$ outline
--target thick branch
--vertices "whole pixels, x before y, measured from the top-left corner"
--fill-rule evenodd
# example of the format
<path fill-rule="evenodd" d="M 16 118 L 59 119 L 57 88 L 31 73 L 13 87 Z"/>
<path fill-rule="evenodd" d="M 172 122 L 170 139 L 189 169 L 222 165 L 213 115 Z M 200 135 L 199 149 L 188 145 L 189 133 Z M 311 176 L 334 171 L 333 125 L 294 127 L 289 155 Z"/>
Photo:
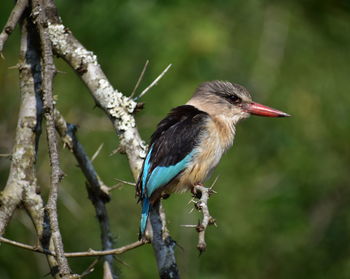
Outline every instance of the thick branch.
<path fill-rule="evenodd" d="M 177 267 L 176 262 L 174 251 L 175 245 L 176 247 L 176 242 L 168 235 L 163 235 L 163 225 L 161 218 L 160 210 L 160 202 L 159 202 L 153 206 L 150 213 L 150 220 L 152 227 L 153 234 L 152 239 L 152 245 L 156 256 L 159 273 L 161 278 L 165 279 L 172 278 L 179 278 L 179 275 Z M 163 240 L 163 236 L 165 237 Z"/>
<path fill-rule="evenodd" d="M 28 5 L 28 0 L 18 0 L 8 19 L 8 20 L 1 33 L 0 34 L 0 54 L 3 50 L 3 48 L 6 41 L 15 28 L 24 11 Z"/>
<path fill-rule="evenodd" d="M 41 82 L 40 72 L 40 58 L 35 42 L 34 34 L 27 32 L 27 24 L 24 24 L 21 40 L 21 46 L 19 70 L 20 74 L 20 84 L 21 102 L 19 116 L 17 124 L 15 143 L 12 151 L 10 171 L 7 183 L 0 197 L 0 236 L 4 233 L 6 227 L 17 205 L 22 201 L 23 195 L 26 196 L 36 191 L 37 183 L 35 174 L 36 146 L 40 133 L 41 103 L 39 93 L 37 89 Z M 42 214 L 39 204 L 36 214 Z"/>

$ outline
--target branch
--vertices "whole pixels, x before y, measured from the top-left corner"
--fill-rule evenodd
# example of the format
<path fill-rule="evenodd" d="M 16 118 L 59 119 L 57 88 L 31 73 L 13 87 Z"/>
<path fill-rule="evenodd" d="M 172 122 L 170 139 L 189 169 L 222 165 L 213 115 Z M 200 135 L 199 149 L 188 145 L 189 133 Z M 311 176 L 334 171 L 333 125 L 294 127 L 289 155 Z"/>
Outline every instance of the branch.
<path fill-rule="evenodd" d="M 0 237 L 4 232 L 6 227 L 14 211 L 21 201 L 23 197 L 27 198 L 30 192 L 35 192 L 37 187 L 37 183 L 35 171 L 36 151 L 36 147 L 40 135 L 41 113 L 41 103 L 38 85 L 40 86 L 41 80 L 40 55 L 37 50 L 36 40 L 35 36 L 25 22 L 22 29 L 19 70 L 21 101 L 19 114 L 16 131 L 16 135 L 11 158 L 11 163 L 9 175 L 6 185 L 0 196 Z M 39 204 L 36 214 L 42 214 Z M 35 205 L 34 200 L 31 204 Z"/>
<path fill-rule="evenodd" d="M 9 17 L 7 22 L 2 31 L 0 34 L 0 53 L 2 53 L 4 45 L 10 34 L 12 33 L 16 26 L 24 11 L 28 5 L 28 0 L 18 0 Z"/>
<path fill-rule="evenodd" d="M 17 247 L 27 250 L 37 252 L 43 254 L 54 256 L 55 256 L 55 253 L 41 247 L 37 246 L 33 246 L 29 245 L 19 242 L 15 241 L 2 237 L 0 237 L 0 242 L 4 243 Z"/>
<path fill-rule="evenodd" d="M 117 255 L 122 254 L 128 251 L 137 248 L 149 242 L 147 242 L 142 240 L 138 240 L 138 241 L 132 243 L 118 248 L 108 250 L 100 251 L 91 250 L 84 252 L 78 252 L 66 253 L 64 254 L 68 257 L 85 257 L 98 256 L 113 255 Z"/>
<path fill-rule="evenodd" d="M 198 233 L 198 243 L 197 248 L 201 254 L 203 252 L 206 250 L 205 233 L 206 230 L 209 224 L 210 225 L 215 224 L 215 219 L 210 215 L 208 207 L 208 200 L 210 195 L 215 192 L 211 188 L 207 188 L 202 185 L 195 185 L 193 191 L 196 197 L 200 198 L 198 199 L 200 200 L 195 203 L 195 208 L 202 212 L 203 216 L 201 223 L 196 226 L 196 229 Z"/>
<path fill-rule="evenodd" d="M 122 254 L 130 250 L 134 249 L 143 245 L 147 243 L 146 241 L 140 240 L 133 243 L 114 249 L 99 251 L 94 250 L 90 249 L 89 251 L 79 252 L 72 252 L 63 254 L 68 258 L 79 257 L 91 257 L 111 255 L 117 255 Z M 14 246 L 31 251 L 36 252 L 43 254 L 49 255 L 56 256 L 55 252 L 46 249 L 40 248 L 42 247 L 28 245 L 23 243 L 7 239 L 8 238 L 0 237 L 0 242 L 1 242 Z"/>
<path fill-rule="evenodd" d="M 160 207 L 160 202 L 157 202 L 152 208 L 150 212 L 150 220 L 152 227 L 152 245 L 156 256 L 159 273 L 161 278 L 179 278 L 178 270 L 174 253 L 174 249 L 176 245 L 176 243 L 167 233 L 163 234 L 163 223 L 161 218 Z"/>
<path fill-rule="evenodd" d="M 109 250 L 113 248 L 113 241 L 109 222 L 108 213 L 105 204 L 110 201 L 110 197 L 108 193 L 108 188 L 99 177 L 91 161 L 87 155 L 83 147 L 78 140 L 76 136 L 76 126 L 66 122 L 58 110 L 55 110 L 55 120 L 56 128 L 65 143 L 72 152 L 73 152 L 76 159 L 87 180 L 86 186 L 89 198 L 92 202 L 95 208 L 96 215 L 100 225 L 102 248 L 104 250 Z M 107 264 L 107 266 L 104 265 L 104 273 L 106 278 L 111 277 L 106 274 L 117 277 L 117 273 L 114 269 L 113 264 L 114 260 L 112 256 L 109 254 L 104 256 L 104 260 Z"/>
<path fill-rule="evenodd" d="M 63 177 L 63 173 L 59 165 L 59 158 L 57 140 L 54 121 L 54 106 L 52 90 L 52 84 L 55 73 L 55 67 L 53 61 L 53 56 L 51 42 L 48 35 L 47 24 L 46 10 L 41 0 L 33 0 L 32 14 L 37 27 L 40 38 L 42 53 L 43 76 L 42 87 L 44 107 L 44 114 L 46 121 L 46 129 L 51 169 L 51 186 L 46 207 L 50 219 L 51 235 L 54 243 L 56 256 L 60 275 L 64 278 L 69 278 L 71 273 L 67 260 L 64 254 L 63 242 L 59 227 L 57 212 L 57 203 L 59 182 Z"/>

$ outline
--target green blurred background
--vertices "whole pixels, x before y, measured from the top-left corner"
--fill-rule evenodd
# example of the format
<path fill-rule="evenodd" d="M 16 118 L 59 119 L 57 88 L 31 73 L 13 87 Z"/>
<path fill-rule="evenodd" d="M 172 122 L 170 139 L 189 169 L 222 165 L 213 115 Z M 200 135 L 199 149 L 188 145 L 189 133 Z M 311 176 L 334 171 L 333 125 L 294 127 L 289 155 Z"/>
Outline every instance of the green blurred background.
<path fill-rule="evenodd" d="M 183 249 L 177 249 L 177 258 L 182 278 L 318 278 L 350 278 L 350 128 L 349 115 L 350 91 L 350 2 L 346 0 L 260 1 L 256 0 L 214 1 L 149 1 L 145 0 L 129 1 L 104 0 L 74 1 L 56 1 L 63 21 L 87 48 L 95 52 L 103 68 L 113 85 L 125 94 L 130 94 L 146 60 L 151 62 L 139 91 L 144 88 L 171 62 L 173 67 L 152 91 L 142 98 L 146 108 L 135 116 L 143 139 L 148 140 L 156 125 L 171 108 L 187 101 L 198 84 L 206 80 L 221 79 L 243 84 L 251 91 L 255 100 L 290 113 L 294 117 L 286 119 L 271 119 L 252 117 L 239 125 L 234 146 L 223 158 L 208 185 L 219 175 L 215 189 L 219 192 L 210 199 L 211 214 L 217 219 L 218 227 L 209 227 L 207 234 L 208 250 L 200 258 L 196 249 L 197 233 L 193 230 L 180 227 L 181 224 L 196 224 L 200 215 L 196 212 L 191 213 L 190 194 L 174 195 L 164 202 L 172 235 Z M 60 60 L 56 60 L 57 68 L 66 74 L 58 74 L 55 80 L 55 93 L 58 97 L 57 105 L 68 121 L 80 125 L 78 136 L 91 156 L 102 142 L 104 147 L 94 163 L 100 175 L 107 185 L 115 185 L 115 178 L 132 180 L 125 155 L 109 155 L 119 144 L 109 119 L 96 107 L 88 91 L 69 67 Z M 59 218 L 66 251 L 77 251 L 100 248 L 99 231 L 93 207 L 87 197 L 84 178 L 68 150 L 61 148 L 61 166 L 67 175 L 61 185 L 59 201 Z M 18 62 L 19 29 L 7 42 L 4 52 L 6 60 L 0 60 L 0 153 L 11 153 L 20 101 L 17 70 L 8 70 Z M 140 208 L 135 199 L 133 186 L 125 186 L 113 192 L 108 208 L 116 247 L 136 241 Z M 44 256 L 2 244 L 0 248 L 0 278 L 42 278 L 49 270 Z M 149 245 L 119 256 L 116 263 L 123 278 L 157 278 L 157 271 L 152 249 Z M 36 241 L 32 224 L 24 212 L 18 209 L 5 234 L 8 238 L 32 244 Z M 43 135 L 37 167 L 42 194 L 47 197 L 49 179 L 49 164 Z M 13 1 L 3 0 L 0 6 L 0 26 L 3 26 L 11 10 Z M 74 272 L 80 273 L 92 262 L 91 258 L 69 260 Z M 0 188 L 6 184 L 10 161 L 0 159 Z M 87 278 L 102 278 L 100 266 Z"/>

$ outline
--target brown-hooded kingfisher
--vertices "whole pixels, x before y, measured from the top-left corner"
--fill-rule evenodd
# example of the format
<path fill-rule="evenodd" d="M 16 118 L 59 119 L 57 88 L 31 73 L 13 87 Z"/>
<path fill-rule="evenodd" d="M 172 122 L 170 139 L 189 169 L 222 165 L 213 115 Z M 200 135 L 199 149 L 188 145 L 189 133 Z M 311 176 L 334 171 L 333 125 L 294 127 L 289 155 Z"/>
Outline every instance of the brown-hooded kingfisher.
<path fill-rule="evenodd" d="M 190 190 L 196 185 L 201 184 L 207 179 L 211 172 L 218 164 L 224 152 L 232 146 L 236 130 L 235 126 L 239 121 L 252 115 L 271 117 L 286 117 L 290 115 L 281 111 L 253 102 L 248 90 L 241 85 L 224 81 L 212 81 L 201 84 L 197 89 L 192 97 L 186 104 L 174 108 L 158 125 L 156 130 L 151 137 L 150 146 L 138 180 L 136 190 L 142 205 L 142 210 L 140 224 L 140 237 L 144 236 L 150 209 L 163 195 Z"/>

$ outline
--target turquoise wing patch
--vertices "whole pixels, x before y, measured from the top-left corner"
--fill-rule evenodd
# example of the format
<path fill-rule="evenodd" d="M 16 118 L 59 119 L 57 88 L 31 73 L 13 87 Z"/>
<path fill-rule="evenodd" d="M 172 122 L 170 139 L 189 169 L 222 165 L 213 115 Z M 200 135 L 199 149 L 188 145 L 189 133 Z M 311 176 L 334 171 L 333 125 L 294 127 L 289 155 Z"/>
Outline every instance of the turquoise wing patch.
<path fill-rule="evenodd" d="M 143 184 L 143 192 L 147 194 L 149 198 L 155 190 L 169 183 L 173 179 L 182 171 L 186 168 L 187 164 L 191 161 L 193 155 L 193 151 L 180 161 L 176 164 L 171 166 L 157 166 L 148 177 L 148 171 L 150 167 L 150 163 L 149 162 L 151 150 L 150 151 L 146 158 L 143 177 L 142 179 L 144 183 Z"/>
<path fill-rule="evenodd" d="M 145 185 L 146 185 L 150 174 L 149 173 L 150 168 L 151 166 L 150 159 L 153 147 L 152 145 L 147 155 L 145 161 L 143 169 L 142 180 L 142 193 L 145 193 Z"/>

